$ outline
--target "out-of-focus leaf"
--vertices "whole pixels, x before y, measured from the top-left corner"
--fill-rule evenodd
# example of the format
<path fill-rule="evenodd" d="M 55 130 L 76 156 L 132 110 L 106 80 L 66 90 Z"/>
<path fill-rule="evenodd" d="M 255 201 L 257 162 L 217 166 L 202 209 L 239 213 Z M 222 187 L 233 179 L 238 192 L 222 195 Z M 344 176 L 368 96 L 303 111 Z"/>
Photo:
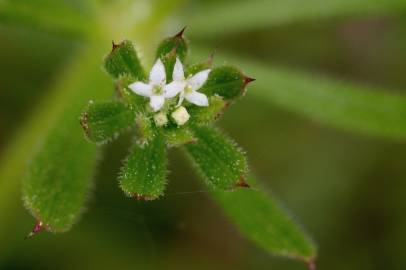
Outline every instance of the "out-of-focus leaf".
<path fill-rule="evenodd" d="M 277 255 L 295 258 L 303 260 L 310 264 L 316 258 L 316 249 L 313 243 L 307 236 L 299 226 L 295 224 L 291 218 L 281 209 L 270 195 L 258 189 L 255 179 L 249 176 L 248 183 L 254 188 L 244 189 L 239 189 L 227 192 L 223 191 L 212 191 L 212 193 L 225 213 L 236 226 L 242 234 L 267 251 Z"/>
<path fill-rule="evenodd" d="M 313 0 L 308 0 L 304 6 L 302 0 L 255 0 L 251 1 L 240 1 L 231 5 L 229 2 L 215 4 L 200 8 L 198 13 L 193 13 L 191 17 L 187 20 L 192 30 L 191 35 L 204 37 L 213 36 L 219 36 L 223 34 L 230 34 L 249 30 L 281 25 L 299 21 L 320 19 L 343 16 L 357 16 L 380 15 L 386 15 L 390 13 L 400 13 L 406 11 L 406 2 L 402 0 L 393 0 L 389 1 L 383 0 L 331 0 L 327 1 Z"/>
<path fill-rule="evenodd" d="M 157 198 L 163 194 L 166 183 L 166 164 L 167 162 L 165 141 L 161 134 L 155 134 L 155 136 L 146 143 L 141 145 L 135 144 L 126 160 L 119 177 L 121 189 L 129 196 L 144 200 L 152 200 Z"/>
<path fill-rule="evenodd" d="M 185 146 L 188 154 L 207 184 L 212 187 L 223 189 L 232 189 L 239 186 L 245 186 L 245 178 L 248 170 L 246 157 L 239 147 L 229 138 L 219 132 L 211 127 L 195 127 L 193 130 L 198 142 L 186 145 Z"/>
<path fill-rule="evenodd" d="M 119 44 L 113 44 L 113 48 L 109 55 L 105 58 L 104 65 L 105 69 L 113 78 L 117 78 L 128 75 L 132 76 L 132 79 L 136 81 L 139 80 L 143 80 L 145 77 L 145 73 L 142 66 L 139 58 L 132 42 L 128 40 L 125 40 Z"/>
<path fill-rule="evenodd" d="M 96 147 L 83 139 L 83 133 L 78 122 L 78 117 L 89 98 L 105 99 L 111 92 L 109 78 L 99 70 L 101 52 L 100 45 L 90 46 L 76 57 L 76 61 L 69 68 L 68 73 L 56 90 L 64 94 L 52 101 L 57 103 L 59 108 L 53 112 L 53 104 L 49 113 L 53 113 L 49 131 L 43 128 L 41 136 L 44 140 L 39 146 L 33 137 L 31 143 L 40 147 L 29 167 L 29 171 L 23 186 L 23 198 L 26 206 L 38 221 L 43 223 L 45 228 L 53 232 L 62 232 L 68 230 L 78 218 L 84 205 L 90 185 L 96 158 Z M 38 126 L 43 121 L 38 121 Z"/>
<path fill-rule="evenodd" d="M 5 0 L 0 2 L 0 23 L 8 25 L 20 25 L 24 27 L 65 35 L 76 36 L 87 38 L 99 35 L 98 30 L 91 5 L 87 5 L 85 1 L 77 2 L 75 6 L 72 2 L 42 0 L 38 1 L 20 0 Z"/>
<path fill-rule="evenodd" d="M 255 76 L 257 80 L 248 93 L 248 96 L 256 97 L 273 105 L 299 113 L 310 118 L 332 126 L 367 134 L 398 138 L 406 138 L 406 96 L 392 93 L 383 89 L 375 89 L 347 82 L 342 82 L 303 72 L 290 70 L 238 57 L 225 56 L 231 61 L 243 66 L 246 72 Z M 204 55 L 204 53 L 197 53 L 197 55 Z"/>
<path fill-rule="evenodd" d="M 93 142 L 98 143 L 104 143 L 117 137 L 121 131 L 127 128 L 132 124 L 135 125 L 135 115 L 132 110 L 129 110 L 123 103 L 114 101 L 108 102 L 95 102 L 91 101 L 83 113 L 80 119 L 80 122 L 88 139 Z"/>

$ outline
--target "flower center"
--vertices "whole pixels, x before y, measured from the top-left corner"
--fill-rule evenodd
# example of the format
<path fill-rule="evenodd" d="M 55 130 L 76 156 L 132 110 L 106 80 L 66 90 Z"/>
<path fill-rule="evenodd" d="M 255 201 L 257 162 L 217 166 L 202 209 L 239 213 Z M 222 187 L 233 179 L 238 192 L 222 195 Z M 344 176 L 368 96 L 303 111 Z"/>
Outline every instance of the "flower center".
<path fill-rule="evenodd" d="M 157 95 L 161 95 L 163 94 L 163 90 L 161 86 L 159 85 L 155 85 L 152 90 L 153 94 Z"/>
<path fill-rule="evenodd" d="M 191 86 L 189 85 L 187 85 L 184 90 L 185 93 L 189 93 L 193 92 L 193 90 Z"/>

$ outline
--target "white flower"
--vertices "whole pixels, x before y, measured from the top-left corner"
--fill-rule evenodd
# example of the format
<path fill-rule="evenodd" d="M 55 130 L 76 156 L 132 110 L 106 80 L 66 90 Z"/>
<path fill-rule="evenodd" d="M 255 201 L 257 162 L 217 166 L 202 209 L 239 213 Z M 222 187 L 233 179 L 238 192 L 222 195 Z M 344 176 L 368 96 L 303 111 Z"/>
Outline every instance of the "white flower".
<path fill-rule="evenodd" d="M 132 91 L 139 95 L 150 98 L 150 105 L 153 111 L 159 111 L 163 106 L 166 98 L 171 98 L 176 96 L 179 92 L 181 88 L 180 86 L 173 83 L 166 85 L 166 75 L 165 68 L 161 60 L 159 58 L 152 68 L 149 75 L 149 80 L 148 84 L 139 81 L 131 84 L 130 83 L 129 87 Z"/>
<path fill-rule="evenodd" d="M 181 106 L 180 105 L 171 115 L 172 117 L 179 126 L 183 125 L 184 124 L 189 120 L 190 116 L 185 107 Z"/>
<path fill-rule="evenodd" d="M 196 74 L 185 79 L 184 74 L 183 66 L 180 60 L 177 57 L 173 72 L 173 82 L 167 85 L 169 90 L 175 92 L 180 92 L 180 97 L 178 105 L 179 106 L 181 105 L 184 99 L 188 100 L 189 102 L 199 106 L 208 106 L 208 99 L 205 94 L 197 92 L 205 83 L 211 70 L 209 69 L 204 70 L 197 73 Z"/>

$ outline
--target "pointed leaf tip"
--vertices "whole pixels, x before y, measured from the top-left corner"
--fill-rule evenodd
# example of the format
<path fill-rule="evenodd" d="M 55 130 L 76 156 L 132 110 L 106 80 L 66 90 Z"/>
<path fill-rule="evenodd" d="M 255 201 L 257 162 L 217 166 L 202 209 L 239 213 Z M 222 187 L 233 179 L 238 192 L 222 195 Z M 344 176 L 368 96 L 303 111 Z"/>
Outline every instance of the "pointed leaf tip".
<path fill-rule="evenodd" d="M 80 120 L 80 124 L 84 131 L 85 132 L 86 136 L 90 137 L 91 136 L 89 127 L 88 122 L 88 116 L 87 112 L 84 112 L 81 116 L 79 120 Z"/>
<path fill-rule="evenodd" d="M 132 194 L 132 197 L 139 201 L 151 201 L 156 199 L 158 197 L 151 196 L 147 196 L 139 194 Z"/>
<path fill-rule="evenodd" d="M 174 37 L 178 38 L 182 38 L 183 36 L 184 31 L 186 30 L 187 26 L 186 26 L 182 28 L 181 31 L 177 33 Z"/>
<path fill-rule="evenodd" d="M 116 44 L 113 39 L 112 42 L 112 52 L 120 46 L 120 43 Z"/>
<path fill-rule="evenodd" d="M 241 178 L 235 185 L 236 187 L 245 188 L 251 188 L 251 186 L 244 180 L 246 179 Z"/>
<path fill-rule="evenodd" d="M 244 88 L 250 83 L 256 80 L 256 79 L 251 77 L 245 76 L 244 77 Z"/>
<path fill-rule="evenodd" d="M 309 270 L 317 270 L 317 266 L 314 260 L 310 260 L 312 261 L 308 262 L 308 266 L 307 264 Z"/>
<path fill-rule="evenodd" d="M 45 229 L 45 228 L 44 224 L 40 221 L 38 221 L 35 225 L 32 230 L 25 238 L 26 239 L 28 239 L 32 237 L 40 232 Z"/>
<path fill-rule="evenodd" d="M 183 28 L 180 32 L 173 36 L 167 38 L 162 41 L 158 46 L 156 53 L 156 58 L 161 58 L 168 54 L 169 53 L 175 48 L 176 48 L 176 52 L 175 56 L 179 58 L 182 63 L 185 59 L 187 54 L 188 46 L 187 42 L 184 37 L 183 34 L 185 30 L 185 28 Z"/>
<path fill-rule="evenodd" d="M 209 65 L 213 65 L 212 64 L 214 60 L 214 57 L 217 52 L 215 49 L 214 51 L 212 51 L 209 55 L 208 59 L 206 60 Z"/>
<path fill-rule="evenodd" d="M 117 44 L 112 41 L 112 50 L 107 56 L 104 61 L 104 68 L 114 79 L 118 79 L 120 76 L 127 75 L 132 76 L 134 80 L 141 80 L 145 78 L 145 73 L 142 66 L 134 46 L 132 42 L 128 40 L 125 40 Z"/>

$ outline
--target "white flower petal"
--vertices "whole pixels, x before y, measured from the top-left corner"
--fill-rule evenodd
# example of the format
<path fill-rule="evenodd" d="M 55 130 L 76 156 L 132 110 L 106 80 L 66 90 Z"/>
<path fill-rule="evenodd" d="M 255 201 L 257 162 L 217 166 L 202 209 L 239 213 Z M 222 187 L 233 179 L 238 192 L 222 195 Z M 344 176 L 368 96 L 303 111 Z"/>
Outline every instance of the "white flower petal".
<path fill-rule="evenodd" d="M 184 94 L 183 90 L 181 93 L 180 91 L 179 100 L 177 106 L 178 107 L 183 103 L 185 94 Z"/>
<path fill-rule="evenodd" d="M 137 82 L 130 84 L 128 87 L 134 92 L 139 95 L 143 96 L 148 97 L 152 95 L 152 86 L 148 84 L 146 84 L 142 82 Z"/>
<path fill-rule="evenodd" d="M 193 90 L 195 91 L 202 87 L 203 85 L 206 81 L 211 70 L 209 69 L 208 69 L 197 73 L 187 80 L 189 86 L 190 85 L 192 89 Z"/>
<path fill-rule="evenodd" d="M 150 72 L 149 79 L 150 84 L 157 85 L 165 84 L 166 80 L 166 75 L 165 68 L 161 60 L 161 59 L 158 58 L 158 59 L 152 68 Z"/>
<path fill-rule="evenodd" d="M 167 98 L 172 98 L 176 96 L 179 92 L 183 91 L 186 85 L 186 83 L 181 81 L 174 81 L 164 86 L 163 91 L 164 89 L 164 97 Z"/>
<path fill-rule="evenodd" d="M 192 103 L 199 106 L 208 106 L 208 98 L 204 94 L 194 91 L 190 93 L 187 93 L 185 96 L 186 100 L 187 100 Z"/>
<path fill-rule="evenodd" d="M 176 58 L 176 62 L 175 63 L 173 72 L 173 76 L 172 76 L 174 81 L 183 81 L 185 79 L 184 74 L 183 66 L 179 58 Z"/>
<path fill-rule="evenodd" d="M 150 105 L 153 110 L 153 111 L 157 111 L 161 109 L 164 104 L 165 99 L 163 95 L 154 95 L 150 97 Z"/>

